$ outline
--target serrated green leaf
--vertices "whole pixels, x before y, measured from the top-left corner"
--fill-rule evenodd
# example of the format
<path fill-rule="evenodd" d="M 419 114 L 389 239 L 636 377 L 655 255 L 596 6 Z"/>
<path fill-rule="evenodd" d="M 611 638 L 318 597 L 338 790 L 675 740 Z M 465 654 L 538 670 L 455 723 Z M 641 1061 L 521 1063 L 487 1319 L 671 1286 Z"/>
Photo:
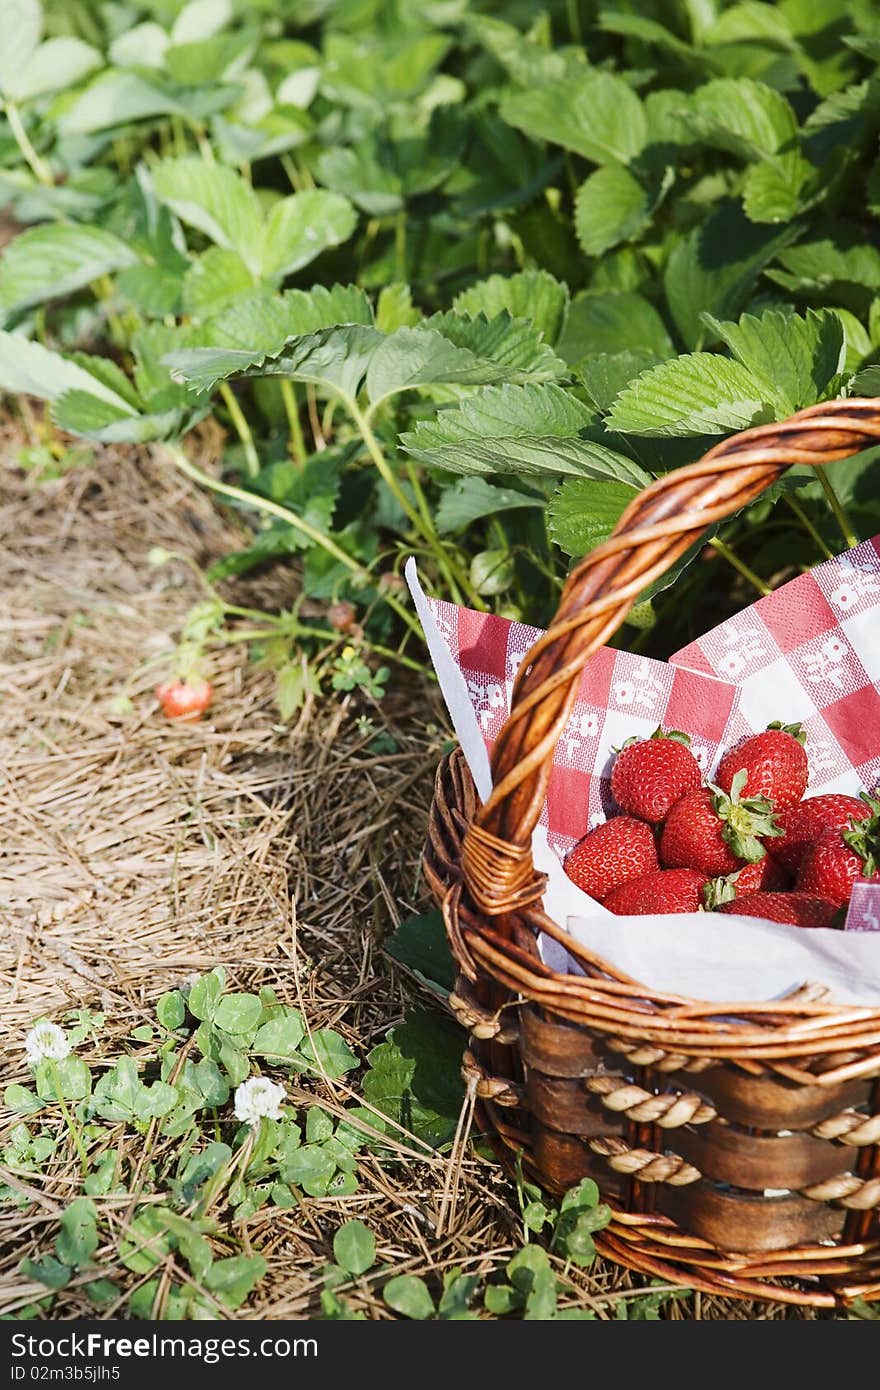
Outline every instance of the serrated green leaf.
<path fill-rule="evenodd" d="M 442 411 L 434 421 L 422 422 L 400 439 L 408 453 L 427 463 L 453 472 L 468 473 L 570 474 L 579 476 L 615 478 L 643 485 L 646 475 L 636 464 L 599 441 L 585 437 L 585 432 L 595 427 L 597 417 L 573 395 L 552 384 L 490 388 L 465 398 L 456 407 Z"/>
<path fill-rule="evenodd" d="M 766 272 L 768 277 L 791 292 L 815 294 L 838 299 L 858 312 L 864 309 L 880 288 L 880 250 L 868 240 L 860 229 L 843 223 L 830 225 L 826 234 L 780 250 L 778 260 L 783 270 L 771 269 Z"/>
<path fill-rule="evenodd" d="M 528 320 L 514 318 L 505 309 L 491 319 L 481 313 L 473 318 L 453 313 L 438 313 L 425 320 L 422 327 L 438 333 L 452 343 L 504 371 L 504 379 L 515 381 L 551 380 L 565 373 L 564 363 L 541 338 L 539 333 Z"/>
<path fill-rule="evenodd" d="M 251 352 L 229 349 L 191 349 L 167 353 L 162 360 L 176 378 L 187 381 L 197 392 L 209 391 L 220 380 L 238 376 L 278 375 L 315 383 L 340 394 L 351 401 L 355 399 L 371 358 L 379 344 L 387 340 L 378 331 L 366 325 L 350 325 L 307 334 L 294 341 L 282 356 L 269 357 L 262 351 Z"/>
<path fill-rule="evenodd" d="M 782 94 L 764 83 L 744 78 L 717 78 L 697 89 L 688 106 L 686 118 L 704 140 L 747 160 L 772 156 L 791 145 L 798 137 L 798 123 L 792 106 Z"/>
<path fill-rule="evenodd" d="M 569 365 L 578 365 L 585 357 L 626 351 L 650 354 L 661 359 L 672 356 L 675 350 L 668 332 L 657 310 L 641 295 L 633 292 L 591 293 L 578 294 L 572 302 L 566 328 L 558 346 L 559 353 Z"/>
<path fill-rule="evenodd" d="M 657 365 L 661 359 L 649 352 L 624 351 L 619 353 L 606 353 L 584 358 L 578 365 L 578 372 L 589 400 L 599 413 L 606 414 L 617 395 L 638 376 L 652 366 Z"/>
<path fill-rule="evenodd" d="M 25 394 L 52 401 L 68 391 L 82 391 L 129 415 L 133 414 L 132 407 L 98 378 L 73 360 L 68 359 L 16 334 L 0 331 L 0 389 L 14 394 Z"/>
<path fill-rule="evenodd" d="M 849 394 L 853 396 L 871 397 L 880 395 L 880 365 L 871 365 L 856 374 L 849 383 Z"/>
<path fill-rule="evenodd" d="M 382 287 L 377 301 L 375 320 L 376 326 L 382 333 L 393 333 L 397 328 L 414 326 L 423 318 L 420 310 L 413 305 L 410 285 L 400 283 L 393 283 Z"/>
<path fill-rule="evenodd" d="M 743 314 L 738 324 L 721 323 L 706 314 L 707 325 L 738 361 L 762 381 L 779 417 L 783 418 L 837 390 L 845 359 L 845 337 L 841 321 L 834 312 L 809 310 L 806 317 L 773 308 L 758 316 Z"/>
<path fill-rule="evenodd" d="M 138 120 L 165 115 L 181 115 L 185 110 L 180 102 L 156 82 L 150 81 L 131 70 L 119 70 L 107 69 L 97 77 L 59 118 L 58 127 L 64 136 L 78 136 L 91 135 Z"/>
<path fill-rule="evenodd" d="M 183 308 L 187 314 L 199 317 L 216 316 L 228 304 L 253 293 L 255 285 L 254 277 L 237 252 L 223 247 L 212 246 L 199 256 L 192 259 L 181 286 Z"/>
<path fill-rule="evenodd" d="M 701 316 L 705 311 L 721 318 L 733 318 L 744 308 L 762 269 L 798 236 L 798 228 L 794 225 L 775 230 L 750 222 L 735 204 L 722 203 L 701 227 L 694 228 L 671 252 L 664 275 L 664 287 L 672 316 L 688 347 L 699 347 L 704 340 L 705 330 Z"/>
<path fill-rule="evenodd" d="M 236 251 L 255 278 L 262 273 L 264 252 L 264 224 L 259 199 L 251 186 L 232 169 L 219 165 L 209 165 L 197 157 L 165 160 L 151 170 L 151 180 L 157 196 L 183 220 L 207 236 L 219 246 Z"/>
<path fill-rule="evenodd" d="M 501 102 L 501 114 L 504 120 L 533 137 L 560 145 L 598 164 L 630 162 L 644 147 L 648 133 L 644 109 L 640 98 L 622 78 L 612 73 L 594 68 L 584 68 L 583 75 L 510 95 Z"/>
<path fill-rule="evenodd" d="M 475 317 L 481 313 L 491 320 L 506 310 L 513 318 L 528 319 L 548 344 L 555 345 L 563 332 L 568 314 L 569 296 L 568 287 L 544 269 L 528 269 L 509 276 L 496 274 L 478 282 L 460 293 L 453 302 L 453 309 L 457 314 Z"/>
<path fill-rule="evenodd" d="M 743 207 L 747 217 L 756 223 L 782 223 L 792 218 L 804 207 L 806 187 L 814 171 L 812 166 L 796 151 L 774 161 L 752 165 L 748 170 L 743 185 Z"/>
<path fill-rule="evenodd" d="M 104 229 L 66 222 L 54 222 L 28 229 L 16 237 L 6 249 L 0 267 L 0 310 L 7 316 L 24 308 L 68 295 L 106 274 L 137 263 L 138 257 L 124 241 Z"/>
<path fill-rule="evenodd" d="M 652 200 L 646 188 L 627 168 L 613 165 L 595 171 L 579 188 L 575 201 L 575 228 L 579 243 L 587 255 L 600 256 L 607 250 L 625 241 L 633 239 L 649 223 L 652 207 Z"/>
<path fill-rule="evenodd" d="M 357 219 L 355 211 L 348 199 L 339 194 L 313 188 L 282 199 L 273 206 L 266 221 L 262 254 L 261 274 L 267 279 L 278 281 L 309 263 L 324 251 L 347 240 L 353 232 Z"/>
<path fill-rule="evenodd" d="M 548 505 L 547 516 L 549 534 L 564 553 L 574 558 L 580 558 L 610 536 L 624 510 L 638 494 L 638 488 L 614 480 L 571 478 L 561 484 Z"/>
<path fill-rule="evenodd" d="M 703 352 L 682 356 L 648 370 L 618 396 L 606 421 L 607 428 L 625 433 L 656 435 L 690 435 L 719 434 L 747 428 L 774 418 L 770 390 L 739 363 L 710 353 Z"/>
<path fill-rule="evenodd" d="M 480 476 L 462 477 L 442 492 L 435 516 L 435 523 L 439 534 L 446 535 L 463 529 L 476 520 L 510 510 L 534 507 L 542 508 L 545 504 L 543 499 L 492 484 Z"/>

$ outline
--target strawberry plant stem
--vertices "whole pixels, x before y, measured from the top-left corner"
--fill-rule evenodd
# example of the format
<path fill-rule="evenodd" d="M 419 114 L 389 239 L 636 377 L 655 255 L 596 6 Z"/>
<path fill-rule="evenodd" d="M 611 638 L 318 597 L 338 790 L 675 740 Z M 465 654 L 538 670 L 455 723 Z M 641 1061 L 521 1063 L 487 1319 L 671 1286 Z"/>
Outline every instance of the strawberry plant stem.
<path fill-rule="evenodd" d="M 720 555 L 764 597 L 773 591 L 758 575 L 747 566 L 725 542 L 716 537 L 709 540 L 709 545 Z"/>
<path fill-rule="evenodd" d="M 786 495 L 785 500 L 790 509 L 800 522 L 824 556 L 828 559 L 834 558 L 833 554 L 804 510 L 793 496 Z"/>
<path fill-rule="evenodd" d="M 395 499 L 418 533 L 424 540 L 447 582 L 460 589 L 470 606 L 481 611 L 488 611 L 485 604 L 470 584 L 469 576 L 446 551 L 438 537 L 429 512 L 424 517 L 413 505 L 402 489 L 379 445 L 367 417 L 354 402 L 348 401 L 348 405 L 355 423 L 360 432 L 372 460 Z"/>
<path fill-rule="evenodd" d="M 289 378 L 281 378 L 281 393 L 288 421 L 290 433 L 289 444 L 291 455 L 297 464 L 302 465 L 305 461 L 307 456 L 298 405 L 293 384 Z"/>
<path fill-rule="evenodd" d="M 255 477 L 259 474 L 260 468 L 259 460 L 252 434 L 248 423 L 228 382 L 220 382 L 220 393 L 229 413 L 243 448 L 248 473 L 250 477 Z"/>
<path fill-rule="evenodd" d="M 370 574 L 331 539 L 290 509 L 269 499 L 215 479 L 193 464 L 179 444 L 167 442 L 164 446 L 167 457 L 180 471 L 203 487 L 240 504 L 275 517 L 298 530 L 330 555 L 362 583 L 370 583 Z M 384 601 L 417 636 L 421 637 L 421 629 L 417 620 L 408 609 L 389 593 L 384 593 Z"/>
<path fill-rule="evenodd" d="M 830 508 L 837 522 L 847 547 L 851 549 L 857 545 L 858 541 L 849 518 L 842 504 L 824 467 L 820 467 L 817 471 L 820 483 L 824 492 Z"/>
<path fill-rule="evenodd" d="M 54 183 L 52 172 L 48 165 L 38 154 L 29 138 L 17 106 L 13 101 L 7 100 L 4 104 L 4 109 L 12 134 L 24 158 L 37 180 L 46 187 L 52 187 Z"/>

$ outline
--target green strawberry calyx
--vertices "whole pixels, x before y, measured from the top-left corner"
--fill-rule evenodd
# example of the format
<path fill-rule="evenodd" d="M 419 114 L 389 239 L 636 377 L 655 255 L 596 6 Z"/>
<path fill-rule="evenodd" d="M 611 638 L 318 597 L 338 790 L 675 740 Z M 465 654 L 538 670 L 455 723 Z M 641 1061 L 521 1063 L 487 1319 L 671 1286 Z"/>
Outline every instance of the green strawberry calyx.
<path fill-rule="evenodd" d="M 788 733 L 799 743 L 803 746 L 806 744 L 807 735 L 804 727 L 801 723 L 785 724 L 781 721 L 773 721 L 767 727 L 767 731 L 780 731 Z"/>
<path fill-rule="evenodd" d="M 717 815 L 724 823 L 721 834 L 735 856 L 750 863 L 759 862 L 767 853 L 761 839 L 780 836 L 785 833 L 774 817 L 772 803 L 764 796 L 741 797 L 748 775 L 746 769 L 740 769 L 733 779 L 729 795 L 712 783 L 708 784 L 713 794 L 713 806 Z"/>
<path fill-rule="evenodd" d="M 632 736 L 624 741 L 619 748 L 615 748 L 613 752 L 619 752 L 638 743 L 663 739 L 676 741 L 687 747 L 691 741 L 690 736 L 683 731 L 675 730 L 663 731 L 662 726 L 658 726 L 646 741 L 637 735 Z"/>
<path fill-rule="evenodd" d="M 713 879 L 704 886 L 702 892 L 704 905 L 707 910 L 714 910 L 726 903 L 734 900 L 736 896 L 736 881 L 740 871 L 734 873 Z"/>
<path fill-rule="evenodd" d="M 850 828 L 841 832 L 842 841 L 862 859 L 863 866 L 862 875 L 869 878 L 876 876 L 880 865 L 880 800 L 865 793 L 861 793 L 861 798 L 866 804 L 867 812 L 863 819 L 850 818 Z"/>

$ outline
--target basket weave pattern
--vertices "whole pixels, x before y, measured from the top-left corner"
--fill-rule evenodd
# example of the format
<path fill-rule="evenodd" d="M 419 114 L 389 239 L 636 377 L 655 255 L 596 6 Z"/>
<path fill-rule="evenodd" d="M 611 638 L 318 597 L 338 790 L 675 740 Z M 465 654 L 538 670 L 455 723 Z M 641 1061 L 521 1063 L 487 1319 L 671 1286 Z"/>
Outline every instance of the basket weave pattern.
<path fill-rule="evenodd" d="M 709 528 L 757 497 L 792 464 L 821 465 L 880 443 L 880 401 L 853 398 L 816 405 L 782 424 L 757 427 L 722 442 L 696 463 L 659 479 L 633 501 L 610 538 L 572 570 L 552 625 L 523 660 L 513 691 L 511 713 L 492 750 L 492 796 L 481 806 L 460 752 L 438 769 L 425 858 L 427 880 L 440 904 L 460 974 L 450 1005 L 472 1036 L 463 1067 L 484 1127 L 510 1162 L 517 1155 L 548 1190 L 560 1193 L 586 1175 L 595 1178 L 614 1211 L 611 1224 L 596 1240 L 602 1253 L 631 1268 L 703 1290 L 830 1307 L 856 1298 L 880 1300 L 880 1009 L 833 1005 L 819 986 L 807 986 L 782 1001 L 707 1003 L 649 990 L 574 942 L 541 908 L 544 880 L 533 865 L 530 842 L 543 805 L 555 747 L 572 709 L 584 663 L 616 631 L 644 588 L 664 573 Z M 556 975 L 539 958 L 535 939 L 541 931 L 565 945 L 585 974 Z"/>

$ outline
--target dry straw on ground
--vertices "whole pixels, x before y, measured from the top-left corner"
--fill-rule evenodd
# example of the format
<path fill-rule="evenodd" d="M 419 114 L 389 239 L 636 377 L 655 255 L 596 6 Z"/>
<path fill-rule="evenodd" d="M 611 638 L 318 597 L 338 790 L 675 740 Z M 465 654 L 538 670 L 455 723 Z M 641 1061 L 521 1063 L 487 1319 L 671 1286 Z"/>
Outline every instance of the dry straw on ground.
<path fill-rule="evenodd" d="M 278 725 L 270 678 L 248 666 L 240 646 L 215 657 L 216 705 L 209 719 L 197 726 L 174 726 L 160 718 L 152 695 L 187 609 L 199 596 L 199 579 L 184 563 L 152 569 L 146 555 L 155 545 L 180 552 L 202 565 L 240 543 L 237 522 L 147 457 L 117 452 L 55 481 L 35 486 L 15 468 L 9 447 L 0 502 L 0 913 L 0 1041 L 6 1052 L 3 1081 L 25 1081 L 22 1033 L 35 1018 L 87 1003 L 107 1012 L 105 1033 L 89 1061 L 118 1057 L 160 993 L 221 962 L 242 989 L 269 982 L 285 1002 L 300 1005 L 313 1027 L 333 1026 L 362 1057 L 406 1011 L 407 987 L 380 949 L 384 934 L 418 904 L 412 898 L 432 775 L 444 737 L 435 691 L 403 684 L 369 715 L 394 731 L 398 753 L 371 754 L 351 699 L 313 707 L 294 731 Z M 451 1163 L 401 1133 L 394 1162 L 364 1157 L 354 1197 L 309 1199 L 293 1210 L 262 1209 L 235 1233 L 239 1247 L 264 1253 L 269 1271 L 238 1316 L 272 1318 L 314 1316 L 333 1233 L 344 1219 L 357 1215 L 376 1232 L 379 1258 L 398 1271 L 433 1276 L 455 1265 L 471 1272 L 496 1270 L 515 1250 L 520 1228 L 509 1186 L 495 1168 L 466 1150 Z M 23 1207 L 0 1211 L 0 1307 L 10 1315 L 46 1291 L 20 1274 L 21 1257 L 51 1250 L 59 1213 L 78 1187 L 73 1164 L 59 1161 Z M 596 1266 L 587 1276 L 574 1274 L 564 1297 L 608 1317 L 633 1281 L 616 1269 Z M 670 1317 L 798 1317 L 798 1312 L 700 1298 L 669 1304 Z M 357 1094 L 342 1082 L 292 1093 L 299 1104 L 338 1109 Z M 57 1296 L 49 1316 L 74 1319 L 95 1313 L 75 1284 Z M 281 569 L 263 581 L 265 601 L 280 607 L 293 598 L 295 575 Z M 389 1316 L 377 1287 L 365 1280 L 351 1298 L 371 1317 Z M 108 1275 L 124 1278 L 110 1245 L 95 1256 Z"/>

